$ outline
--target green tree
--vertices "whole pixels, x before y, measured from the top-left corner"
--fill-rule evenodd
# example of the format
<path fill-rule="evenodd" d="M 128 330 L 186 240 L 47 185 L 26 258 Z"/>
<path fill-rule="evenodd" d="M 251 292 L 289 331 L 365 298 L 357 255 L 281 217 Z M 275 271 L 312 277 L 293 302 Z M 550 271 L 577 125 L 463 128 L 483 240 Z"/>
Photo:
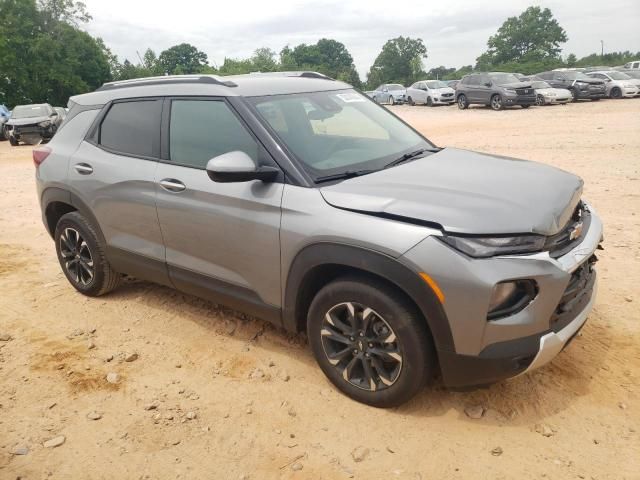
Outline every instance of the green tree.
<path fill-rule="evenodd" d="M 566 63 L 568 67 L 574 67 L 577 61 L 577 59 L 576 55 L 572 53 L 573 54 L 569 54 L 566 59 Z"/>
<path fill-rule="evenodd" d="M 172 47 L 162 52 L 159 57 L 159 63 L 164 73 L 172 74 L 188 74 L 201 73 L 208 65 L 207 55 L 199 50 L 194 46 L 187 43 L 183 43 Z"/>
<path fill-rule="evenodd" d="M 277 53 L 269 48 L 262 47 L 255 50 L 253 55 L 249 60 L 251 67 L 250 71 L 269 72 L 278 71 L 278 64 L 275 58 Z"/>
<path fill-rule="evenodd" d="M 565 31 L 559 24 L 547 7 L 543 9 L 537 6 L 531 6 L 517 17 L 509 17 L 498 30 L 496 34 L 490 37 L 487 43 L 488 50 L 477 59 L 477 68 L 481 70 L 487 70 L 496 65 L 513 62 L 542 61 L 552 59 L 558 59 L 561 49 L 561 44 L 565 43 L 568 38 Z"/>
<path fill-rule="evenodd" d="M 431 69 L 426 72 L 425 77 L 431 79 L 442 79 L 451 74 L 457 70 L 454 68 L 448 68 L 444 66 L 440 66 Z"/>
<path fill-rule="evenodd" d="M 424 74 L 423 70 L 422 61 L 427 58 L 427 49 L 422 40 L 401 36 L 387 41 L 375 61 L 369 72 L 367 82 L 370 88 L 374 88 L 381 83 L 401 83 L 404 85 L 409 85 L 417 80 Z"/>

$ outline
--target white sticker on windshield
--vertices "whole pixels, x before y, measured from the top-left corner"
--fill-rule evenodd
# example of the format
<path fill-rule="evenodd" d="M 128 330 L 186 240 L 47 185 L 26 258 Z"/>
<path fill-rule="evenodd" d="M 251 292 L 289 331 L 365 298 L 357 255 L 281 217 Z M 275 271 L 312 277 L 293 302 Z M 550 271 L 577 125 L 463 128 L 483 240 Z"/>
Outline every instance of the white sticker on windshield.
<path fill-rule="evenodd" d="M 360 95 L 356 93 L 341 93 L 336 95 L 336 97 L 340 98 L 343 102 L 347 103 L 360 102 L 364 102 L 365 98 Z"/>

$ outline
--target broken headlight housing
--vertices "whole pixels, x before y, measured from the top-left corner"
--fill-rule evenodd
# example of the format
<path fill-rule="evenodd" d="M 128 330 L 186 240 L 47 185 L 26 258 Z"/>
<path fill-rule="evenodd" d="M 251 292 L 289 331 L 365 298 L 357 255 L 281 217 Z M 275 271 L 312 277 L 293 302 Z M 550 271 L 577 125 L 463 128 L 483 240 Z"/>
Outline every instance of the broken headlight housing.
<path fill-rule="evenodd" d="M 501 255 L 514 254 L 526 254 L 541 251 L 545 245 L 546 237 L 539 235 L 495 236 L 463 236 L 445 235 L 439 238 L 443 241 L 455 249 L 472 257 L 479 258 L 484 258 Z"/>

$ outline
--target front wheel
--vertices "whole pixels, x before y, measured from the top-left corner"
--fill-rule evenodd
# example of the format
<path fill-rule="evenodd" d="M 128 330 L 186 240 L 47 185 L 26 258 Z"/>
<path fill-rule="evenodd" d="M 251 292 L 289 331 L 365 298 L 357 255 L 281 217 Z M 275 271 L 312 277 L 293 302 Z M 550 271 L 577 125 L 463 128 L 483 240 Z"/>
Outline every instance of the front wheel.
<path fill-rule="evenodd" d="M 428 97 L 427 100 L 427 106 L 432 107 L 433 105 L 433 101 L 431 97 Z"/>
<path fill-rule="evenodd" d="M 576 89 L 572 89 L 571 91 L 572 97 L 572 101 L 574 102 L 578 102 L 579 98 L 579 97 L 578 93 Z"/>
<path fill-rule="evenodd" d="M 88 296 L 100 296 L 116 288 L 120 282 L 122 276 L 114 271 L 106 257 L 105 250 L 95 229 L 86 218 L 77 212 L 72 212 L 62 216 L 56 227 L 54 236 L 57 255 L 64 274 L 73 287 L 81 293 Z"/>
<path fill-rule="evenodd" d="M 458 108 L 462 110 L 467 109 L 469 105 L 468 101 L 465 95 L 464 94 L 460 94 L 457 100 Z"/>
<path fill-rule="evenodd" d="M 500 95 L 497 94 L 492 96 L 490 101 L 490 105 L 493 110 L 498 111 L 503 109 L 503 104 L 502 99 Z"/>
<path fill-rule="evenodd" d="M 11 146 L 17 146 L 19 145 L 19 141 L 13 137 L 14 136 L 9 135 L 9 141 Z"/>
<path fill-rule="evenodd" d="M 390 94 L 389 98 L 389 102 L 387 102 L 391 105 L 395 105 L 395 100 L 392 94 L 391 96 Z"/>
<path fill-rule="evenodd" d="M 412 97 L 409 96 L 407 100 L 408 104 L 411 106 L 415 106 L 415 102 L 412 98 Z"/>
<path fill-rule="evenodd" d="M 332 282 L 320 290 L 314 299 L 308 312 L 307 331 L 310 344 L 317 362 L 330 381 L 346 395 L 357 401 L 377 407 L 394 407 L 406 402 L 423 388 L 433 371 L 435 357 L 433 344 L 424 320 L 414 307 L 399 293 L 382 281 L 361 277 L 347 277 Z"/>
<path fill-rule="evenodd" d="M 611 90 L 610 97 L 610 98 L 615 99 L 620 99 L 622 96 L 622 92 L 620 88 L 616 87 L 615 87 Z"/>
<path fill-rule="evenodd" d="M 545 105 L 545 101 L 543 96 L 539 94 L 539 95 L 536 96 L 536 105 L 539 106 L 543 106 Z"/>
<path fill-rule="evenodd" d="M 526 104 L 525 105 L 521 105 L 522 108 L 525 109 L 530 107 L 532 105 Z"/>

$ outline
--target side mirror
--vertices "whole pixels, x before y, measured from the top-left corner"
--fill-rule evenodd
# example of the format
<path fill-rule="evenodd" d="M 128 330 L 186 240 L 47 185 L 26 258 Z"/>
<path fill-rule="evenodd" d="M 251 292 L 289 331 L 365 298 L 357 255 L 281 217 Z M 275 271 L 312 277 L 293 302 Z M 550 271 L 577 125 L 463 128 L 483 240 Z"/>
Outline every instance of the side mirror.
<path fill-rule="evenodd" d="M 55 112 L 52 112 L 50 116 L 53 117 L 57 117 L 58 115 L 58 113 L 54 111 Z"/>
<path fill-rule="evenodd" d="M 483 84 L 487 87 L 491 87 L 492 86 L 492 82 L 486 82 Z"/>
<path fill-rule="evenodd" d="M 388 88 L 383 88 L 383 92 L 385 92 L 385 93 L 389 91 Z"/>
<path fill-rule="evenodd" d="M 258 167 L 255 163 L 245 152 L 239 151 L 233 151 L 215 157 L 208 161 L 206 168 L 207 173 L 211 180 L 221 183 L 242 182 L 246 182 L 254 180 L 259 180 L 266 182 L 275 180 L 279 174 L 280 170 L 274 167 L 266 166 Z"/>

